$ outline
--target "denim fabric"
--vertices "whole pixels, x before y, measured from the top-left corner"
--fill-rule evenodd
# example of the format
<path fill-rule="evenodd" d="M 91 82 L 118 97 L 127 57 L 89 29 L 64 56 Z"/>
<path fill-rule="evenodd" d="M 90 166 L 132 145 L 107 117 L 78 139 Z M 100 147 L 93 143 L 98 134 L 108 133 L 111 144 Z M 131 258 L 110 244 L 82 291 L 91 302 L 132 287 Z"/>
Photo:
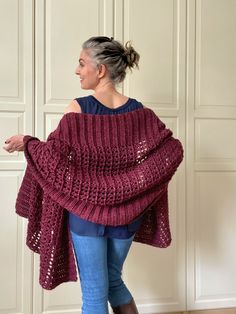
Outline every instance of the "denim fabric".
<path fill-rule="evenodd" d="M 81 218 L 80 217 L 73 214 L 74 213 L 69 213 L 69 226 L 71 231 L 79 235 L 89 236 L 93 236 L 102 237 L 100 236 L 108 237 L 121 238 L 119 239 L 129 238 L 138 230 L 141 225 L 142 221 L 142 217 L 139 217 L 136 219 L 131 223 L 127 225 L 115 226 L 117 227 L 103 225 L 90 222 Z"/>
<path fill-rule="evenodd" d="M 113 307 L 130 302 L 133 297 L 125 285 L 121 277 L 123 264 L 131 246 L 134 236 L 127 239 L 121 239 L 102 237 L 81 236 L 71 231 L 72 240 L 76 257 L 79 274 L 82 293 L 82 314 L 108 314 L 108 301 Z"/>

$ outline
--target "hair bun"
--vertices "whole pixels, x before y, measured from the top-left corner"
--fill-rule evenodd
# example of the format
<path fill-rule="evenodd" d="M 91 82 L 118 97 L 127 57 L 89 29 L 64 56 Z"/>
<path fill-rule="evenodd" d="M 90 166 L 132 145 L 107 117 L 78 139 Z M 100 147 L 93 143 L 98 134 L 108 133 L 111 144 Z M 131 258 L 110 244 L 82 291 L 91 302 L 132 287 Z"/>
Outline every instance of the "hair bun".
<path fill-rule="evenodd" d="M 124 81 L 128 67 L 131 71 L 133 67 L 137 67 L 138 69 L 138 64 L 140 56 L 134 49 L 129 41 L 124 45 L 120 42 L 116 40 L 112 37 L 99 36 L 95 36 L 90 38 L 84 42 L 82 46 L 83 50 L 86 50 L 93 62 L 97 65 L 103 64 L 106 65 L 107 70 L 109 78 L 113 84 L 118 84 Z"/>
<path fill-rule="evenodd" d="M 132 46 L 130 41 L 127 41 L 124 48 L 124 56 L 126 57 L 127 61 L 127 66 L 130 68 L 138 67 L 138 63 L 139 63 L 140 56 L 135 50 Z"/>

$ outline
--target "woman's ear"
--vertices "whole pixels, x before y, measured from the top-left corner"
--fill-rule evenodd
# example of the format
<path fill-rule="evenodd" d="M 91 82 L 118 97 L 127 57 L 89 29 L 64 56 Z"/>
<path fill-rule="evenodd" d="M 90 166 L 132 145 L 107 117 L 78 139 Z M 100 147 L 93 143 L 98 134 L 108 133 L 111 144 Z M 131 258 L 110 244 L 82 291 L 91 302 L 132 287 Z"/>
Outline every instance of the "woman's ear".
<path fill-rule="evenodd" d="M 99 67 L 99 71 L 98 76 L 99 78 L 103 78 L 106 74 L 107 70 L 106 66 L 104 64 L 100 64 Z"/>

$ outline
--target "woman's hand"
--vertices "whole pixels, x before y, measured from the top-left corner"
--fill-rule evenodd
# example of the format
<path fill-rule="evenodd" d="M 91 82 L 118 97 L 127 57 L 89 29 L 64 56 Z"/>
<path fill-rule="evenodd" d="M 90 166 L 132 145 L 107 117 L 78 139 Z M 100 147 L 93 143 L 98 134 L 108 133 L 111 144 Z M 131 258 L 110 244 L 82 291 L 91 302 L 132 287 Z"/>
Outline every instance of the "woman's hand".
<path fill-rule="evenodd" d="M 24 145 L 23 141 L 24 135 L 18 134 L 20 135 L 15 135 L 11 137 L 5 141 L 5 145 L 6 144 L 8 145 L 3 146 L 3 149 L 10 153 L 12 153 L 16 151 L 23 151 L 24 149 Z"/>

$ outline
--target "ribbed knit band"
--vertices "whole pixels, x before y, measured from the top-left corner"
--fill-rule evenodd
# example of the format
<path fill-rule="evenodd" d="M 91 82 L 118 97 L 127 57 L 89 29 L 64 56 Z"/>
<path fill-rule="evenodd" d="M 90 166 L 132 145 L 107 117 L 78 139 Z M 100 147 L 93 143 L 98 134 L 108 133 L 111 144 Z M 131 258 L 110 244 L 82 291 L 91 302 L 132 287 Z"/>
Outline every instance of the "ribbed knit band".
<path fill-rule="evenodd" d="M 73 143 L 77 143 L 80 145 L 96 147 L 99 146 L 103 147 L 112 146 L 122 147 L 121 146 L 133 145 L 134 142 L 138 142 L 147 136 L 147 134 L 151 134 L 154 129 L 156 129 L 156 123 L 157 121 L 151 110 L 147 108 L 142 109 L 135 110 L 131 112 L 113 115 L 101 115 L 69 113 L 64 116 L 60 123 L 61 124 L 60 133 L 60 137 L 66 140 L 71 139 Z M 165 127 L 159 119 L 159 127 Z"/>

